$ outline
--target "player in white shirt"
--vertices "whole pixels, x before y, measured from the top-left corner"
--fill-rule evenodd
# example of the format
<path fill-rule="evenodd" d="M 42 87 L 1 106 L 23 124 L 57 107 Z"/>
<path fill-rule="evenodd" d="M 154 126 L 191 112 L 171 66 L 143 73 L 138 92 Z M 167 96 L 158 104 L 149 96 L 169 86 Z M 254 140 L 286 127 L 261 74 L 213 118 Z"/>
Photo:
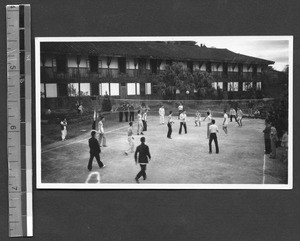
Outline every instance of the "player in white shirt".
<path fill-rule="evenodd" d="M 205 121 L 207 118 L 207 139 L 211 138 L 210 137 L 210 133 L 209 128 L 211 124 L 212 116 L 210 112 L 208 110 L 207 115 L 206 117 L 205 117 L 203 121 Z"/>
<path fill-rule="evenodd" d="M 137 119 L 138 124 L 137 135 L 141 135 L 139 134 L 143 135 L 143 125 L 141 112 L 142 111 L 138 110 Z"/>
<path fill-rule="evenodd" d="M 133 123 L 131 122 L 129 122 L 129 127 L 127 131 L 128 138 L 129 148 L 129 149 L 125 151 L 125 154 L 128 155 L 128 153 L 134 153 L 134 142 L 133 131 L 133 127 L 132 129 Z"/>
<path fill-rule="evenodd" d="M 185 134 L 187 134 L 186 118 L 187 117 L 186 115 L 186 111 L 183 111 L 180 115 L 180 126 L 179 133 L 180 135 L 182 130 L 182 126 L 183 126 L 185 130 Z"/>
<path fill-rule="evenodd" d="M 164 120 L 165 112 L 164 106 L 160 106 L 162 107 L 159 109 L 160 120 L 160 124 L 164 124 Z"/>
<path fill-rule="evenodd" d="M 226 137 L 228 134 L 228 129 L 227 129 L 229 121 L 229 118 L 226 112 L 226 110 L 224 110 L 224 114 L 223 125 L 223 129 L 225 133 Z"/>
<path fill-rule="evenodd" d="M 180 119 L 180 115 L 183 111 L 183 106 L 180 102 L 179 104 L 178 109 L 178 119 Z"/>
<path fill-rule="evenodd" d="M 100 117 L 100 120 L 98 124 L 99 132 L 99 144 L 101 148 L 102 141 L 103 139 L 103 147 L 107 147 L 106 142 L 106 137 L 104 131 L 103 123 L 105 120 L 105 118 L 104 117 Z"/>
<path fill-rule="evenodd" d="M 241 109 L 239 107 L 237 110 L 237 122 L 240 128 L 241 126 L 242 128 L 242 123 L 243 115 L 244 115 Z"/>
<path fill-rule="evenodd" d="M 211 155 L 212 151 L 212 146 L 211 144 L 214 139 L 216 150 L 217 155 L 219 152 L 218 142 L 217 138 L 217 134 L 219 131 L 218 132 L 218 127 L 215 123 L 215 121 L 216 120 L 212 119 L 211 124 L 209 127 L 210 134 L 209 145 L 209 152 Z"/>

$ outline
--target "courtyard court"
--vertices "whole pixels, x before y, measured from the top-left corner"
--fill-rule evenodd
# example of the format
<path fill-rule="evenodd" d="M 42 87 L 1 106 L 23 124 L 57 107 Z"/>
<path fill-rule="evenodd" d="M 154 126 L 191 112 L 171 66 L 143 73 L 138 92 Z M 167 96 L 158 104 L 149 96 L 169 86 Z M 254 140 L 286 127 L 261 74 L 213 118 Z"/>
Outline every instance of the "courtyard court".
<path fill-rule="evenodd" d="M 271 159 L 264 155 L 264 142 L 262 130 L 264 129 L 264 120 L 258 119 L 243 119 L 244 126 L 239 128 L 235 122 L 230 122 L 228 127 L 229 135 L 225 136 L 222 127 L 223 118 L 215 118 L 219 131 L 218 137 L 220 153 L 216 155 L 214 143 L 212 143 L 214 153 L 208 154 L 208 140 L 206 136 L 206 122 L 202 122 L 202 127 L 195 127 L 193 117 L 188 117 L 187 124 L 188 133 L 179 135 L 179 121 L 175 115 L 174 120 L 172 139 L 167 139 L 167 125 L 159 125 L 159 116 L 151 115 L 148 120 L 148 129 L 145 133 L 146 143 L 149 147 L 152 159 L 147 168 L 147 180 L 139 180 L 144 184 L 264 184 L 279 184 L 286 183 L 277 167 L 280 161 Z M 89 153 L 88 141 L 91 132 L 87 129 L 84 134 L 64 142 L 59 142 L 48 145 L 42 147 L 41 166 L 41 177 L 42 183 L 85 183 L 89 175 L 87 168 Z M 128 149 L 127 136 L 128 123 L 124 122 L 120 123 L 116 121 L 110 128 L 106 128 L 107 143 L 108 147 L 101 147 L 101 161 L 107 166 L 100 170 L 94 158 L 92 172 L 100 173 L 100 182 L 110 184 L 135 184 L 134 178 L 140 169 L 139 165 L 135 165 L 133 153 L 126 156 L 123 152 Z M 140 144 L 140 136 L 135 135 L 135 147 Z M 134 121 L 134 134 L 136 134 L 137 125 Z"/>

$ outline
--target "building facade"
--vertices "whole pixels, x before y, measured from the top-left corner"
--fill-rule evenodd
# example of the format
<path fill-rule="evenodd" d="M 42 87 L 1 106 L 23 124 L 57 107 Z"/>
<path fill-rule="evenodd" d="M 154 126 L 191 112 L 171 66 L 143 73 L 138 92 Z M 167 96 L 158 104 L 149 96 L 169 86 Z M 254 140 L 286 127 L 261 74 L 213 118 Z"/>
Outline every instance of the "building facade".
<path fill-rule="evenodd" d="M 154 85 L 155 76 L 165 69 L 166 65 L 172 64 L 174 62 L 181 62 L 191 72 L 198 70 L 211 73 L 216 81 L 212 83 L 213 87 L 229 92 L 241 92 L 246 91 L 251 87 L 258 89 L 262 89 L 263 83 L 263 69 L 274 62 L 235 53 L 225 49 L 208 48 L 204 46 L 178 44 L 174 43 L 158 42 L 49 42 L 41 43 L 41 98 L 56 99 L 69 97 L 88 96 L 102 96 L 107 94 L 115 98 L 125 99 L 140 98 L 157 98 L 157 92 Z"/>

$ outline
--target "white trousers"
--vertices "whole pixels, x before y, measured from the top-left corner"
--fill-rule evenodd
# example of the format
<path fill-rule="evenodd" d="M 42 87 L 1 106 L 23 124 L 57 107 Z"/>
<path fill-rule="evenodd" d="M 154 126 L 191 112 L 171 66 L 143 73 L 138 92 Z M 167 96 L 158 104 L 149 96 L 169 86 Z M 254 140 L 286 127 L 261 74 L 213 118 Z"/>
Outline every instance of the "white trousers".
<path fill-rule="evenodd" d="M 160 124 L 164 124 L 164 115 L 160 115 Z"/>
<path fill-rule="evenodd" d="M 129 149 L 128 149 L 124 152 L 128 153 L 130 152 L 133 153 L 134 151 L 134 141 L 133 136 L 128 136 Z"/>
<path fill-rule="evenodd" d="M 67 130 L 65 129 L 63 130 L 61 130 L 62 141 L 63 139 L 64 141 L 67 135 Z"/>

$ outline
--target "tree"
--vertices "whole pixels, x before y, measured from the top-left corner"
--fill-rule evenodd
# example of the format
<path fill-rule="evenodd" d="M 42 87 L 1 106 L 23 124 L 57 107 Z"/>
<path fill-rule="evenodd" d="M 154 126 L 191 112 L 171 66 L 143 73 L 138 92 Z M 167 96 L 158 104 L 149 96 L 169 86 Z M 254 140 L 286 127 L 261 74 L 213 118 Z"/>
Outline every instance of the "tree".
<path fill-rule="evenodd" d="M 102 111 L 107 111 L 107 112 L 111 111 L 112 107 L 110 99 L 108 94 L 107 93 L 106 91 L 102 104 Z"/>
<path fill-rule="evenodd" d="M 193 74 L 194 78 L 194 82 L 195 90 L 197 94 L 198 99 L 203 99 L 212 97 L 216 94 L 214 94 L 215 91 L 213 87 L 212 86 L 212 82 L 214 82 L 214 78 L 210 73 L 201 71 L 200 70 L 196 70 Z"/>
<path fill-rule="evenodd" d="M 161 95 L 168 98 L 169 99 L 176 99 L 176 91 L 179 89 L 180 93 L 184 93 L 188 90 L 191 94 L 192 93 L 195 87 L 194 82 L 194 78 L 192 74 L 183 64 L 184 63 L 174 63 L 171 65 L 166 65 L 165 71 L 161 72 L 156 78 L 156 83 Z"/>

